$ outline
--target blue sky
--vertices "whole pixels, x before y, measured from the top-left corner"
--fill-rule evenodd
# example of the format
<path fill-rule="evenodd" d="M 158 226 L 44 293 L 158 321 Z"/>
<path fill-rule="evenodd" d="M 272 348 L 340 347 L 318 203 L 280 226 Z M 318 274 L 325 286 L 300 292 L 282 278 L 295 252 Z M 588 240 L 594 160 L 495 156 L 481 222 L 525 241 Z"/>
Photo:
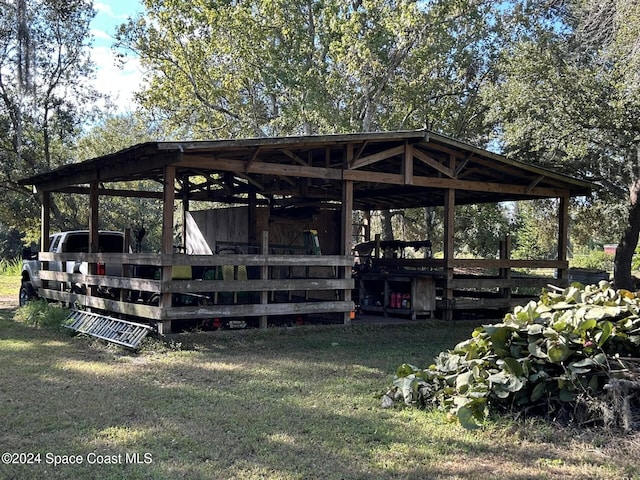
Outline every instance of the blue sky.
<path fill-rule="evenodd" d="M 143 11 L 143 7 L 138 0 L 104 0 L 94 2 L 94 8 L 97 14 L 91 24 L 92 33 L 94 38 L 91 54 L 93 60 L 97 66 L 97 77 L 94 85 L 100 92 L 110 94 L 120 111 L 133 110 L 132 97 L 133 92 L 139 87 L 142 77 L 142 72 L 136 59 L 130 59 L 122 70 L 115 65 L 115 60 L 111 48 L 114 42 L 113 37 L 118 25 L 125 22 L 127 18 Z"/>

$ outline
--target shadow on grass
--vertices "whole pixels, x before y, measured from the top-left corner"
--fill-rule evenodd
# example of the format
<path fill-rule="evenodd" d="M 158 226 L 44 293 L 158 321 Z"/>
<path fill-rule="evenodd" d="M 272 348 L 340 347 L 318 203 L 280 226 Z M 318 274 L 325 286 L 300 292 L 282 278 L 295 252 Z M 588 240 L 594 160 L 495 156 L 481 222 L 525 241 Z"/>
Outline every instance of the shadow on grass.
<path fill-rule="evenodd" d="M 391 382 L 393 369 L 404 360 L 425 366 L 436 353 L 466 337 L 471 329 L 432 324 L 419 326 L 306 329 L 259 332 L 226 332 L 178 336 L 173 341 L 190 345 L 193 350 L 128 354 L 55 332 L 33 329 L 8 321 L 0 311 L 0 369 L 1 414 L 4 421 L 0 442 L 5 451 L 42 453 L 42 462 L 35 465 L 0 465 L 3 478 L 277 478 L 285 479 L 472 478 L 621 478 L 623 471 L 599 459 L 587 459 L 570 447 L 570 440 L 535 443 L 526 440 L 516 444 L 496 431 L 472 433 L 445 422 L 441 415 L 402 408 L 380 410 L 379 398 Z M 83 464 L 53 466 L 46 462 L 46 455 L 81 455 Z M 115 464 L 89 463 L 100 459 L 116 460 Z"/>

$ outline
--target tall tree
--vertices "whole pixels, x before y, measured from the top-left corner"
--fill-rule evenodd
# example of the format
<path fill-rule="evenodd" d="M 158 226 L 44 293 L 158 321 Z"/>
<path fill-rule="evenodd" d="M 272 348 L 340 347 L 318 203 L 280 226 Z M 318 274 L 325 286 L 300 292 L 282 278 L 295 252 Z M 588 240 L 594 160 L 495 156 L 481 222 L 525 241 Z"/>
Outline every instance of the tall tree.
<path fill-rule="evenodd" d="M 138 112 L 105 117 L 92 128 L 80 136 L 73 150 L 74 157 L 78 160 L 102 156 L 141 143 L 162 140 L 162 135 L 155 124 L 142 113 Z M 122 231 L 128 228 L 139 229 L 143 226 L 146 233 L 142 247 L 144 251 L 159 250 L 160 246 L 162 223 L 162 202 L 156 199 L 140 198 L 124 198 L 103 196 L 100 200 L 100 228 Z M 67 222 L 62 228 L 85 228 L 88 215 L 88 206 L 85 195 L 67 195 L 64 202 Z M 130 188 L 137 191 L 162 191 L 162 186 L 152 181 L 134 181 L 117 188 Z"/>
<path fill-rule="evenodd" d="M 263 136 L 428 127 L 459 137 L 479 137 L 483 108 L 477 100 L 478 88 L 488 76 L 495 53 L 488 39 L 496 36 L 490 0 L 462 1 L 357 0 L 350 2 L 335 0 L 267 0 L 170 2 L 145 0 L 146 13 L 120 27 L 119 45 L 136 53 L 151 72 L 148 86 L 139 94 L 142 103 L 193 137 Z"/>
<path fill-rule="evenodd" d="M 17 184 L 18 179 L 33 173 L 51 169 L 70 160 L 67 150 L 87 113 L 87 102 L 97 94 L 85 82 L 93 72 L 87 49 L 90 39 L 89 21 L 95 16 L 91 3 L 81 0 L 0 0 L 1 15 L 0 20 L 0 190 L 5 200 L 0 207 L 0 221 L 7 227 L 25 229 L 25 219 L 37 219 L 38 199 L 27 190 Z"/>
<path fill-rule="evenodd" d="M 636 73 L 638 62 L 635 52 L 637 37 L 628 34 L 629 27 L 637 33 L 640 27 L 637 2 L 622 0 L 603 2 L 592 0 L 570 0 L 554 3 L 555 9 L 543 10 L 550 2 L 528 2 L 530 17 L 538 21 L 520 30 L 514 29 L 513 47 L 504 51 L 499 83 L 485 90 L 486 99 L 492 110 L 488 117 L 494 124 L 505 151 L 523 159 L 590 179 L 602 186 L 602 199 L 628 202 L 628 220 L 616 253 L 615 283 L 622 288 L 632 288 L 631 261 L 640 229 L 640 203 L 637 198 L 640 191 L 640 136 L 640 106 Z"/>
<path fill-rule="evenodd" d="M 491 78 L 491 64 L 496 59 L 502 29 L 492 0 L 433 0 L 426 2 L 407 0 L 264 0 L 168 2 L 157 0 L 144 0 L 146 13 L 120 27 L 119 36 L 120 46 L 135 53 L 150 72 L 149 83 L 139 95 L 140 103 L 166 121 L 175 133 L 196 138 L 311 134 L 406 129 L 426 127 L 462 139 L 483 143 L 486 139 L 483 121 L 486 108 L 479 99 L 480 87 Z M 392 212 L 383 212 L 384 239 L 392 238 Z"/>

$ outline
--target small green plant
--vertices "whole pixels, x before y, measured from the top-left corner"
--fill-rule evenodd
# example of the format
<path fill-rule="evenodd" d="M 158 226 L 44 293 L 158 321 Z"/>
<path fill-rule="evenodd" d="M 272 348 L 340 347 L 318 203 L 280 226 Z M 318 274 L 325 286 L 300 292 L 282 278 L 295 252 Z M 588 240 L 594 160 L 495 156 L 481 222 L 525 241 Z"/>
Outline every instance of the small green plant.
<path fill-rule="evenodd" d="M 501 323 L 475 328 L 471 338 L 456 345 L 454 349 L 440 353 L 428 368 L 422 369 L 404 363 L 397 370 L 393 388 L 384 396 L 383 405 L 389 407 L 394 400 L 402 400 L 411 405 L 442 408 L 468 428 L 475 428 L 493 411 L 509 411 L 573 416 L 581 421 L 598 422 L 631 430 L 633 426 L 632 400 L 640 389 L 640 296 L 625 290 L 613 291 L 608 282 L 602 281 L 597 285 L 586 286 L 575 284 L 563 290 L 544 291 L 539 301 L 515 308 Z"/>
<path fill-rule="evenodd" d="M 29 302 L 24 306 L 18 308 L 14 315 L 14 320 L 25 324 L 31 326 L 39 328 L 58 328 L 62 327 L 69 315 L 69 310 L 56 304 L 48 303 L 45 299 L 40 299 Z"/>
<path fill-rule="evenodd" d="M 20 276 L 21 274 L 22 262 L 20 258 L 9 258 L 11 259 L 4 258 L 0 258 L 0 276 Z"/>

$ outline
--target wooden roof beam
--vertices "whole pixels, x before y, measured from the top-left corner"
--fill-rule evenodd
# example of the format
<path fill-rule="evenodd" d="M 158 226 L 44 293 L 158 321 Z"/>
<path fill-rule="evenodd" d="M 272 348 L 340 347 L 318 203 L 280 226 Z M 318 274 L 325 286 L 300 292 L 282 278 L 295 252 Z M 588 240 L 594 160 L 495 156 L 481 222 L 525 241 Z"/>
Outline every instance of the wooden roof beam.
<path fill-rule="evenodd" d="M 405 145 L 400 145 L 374 154 L 351 161 L 349 167 L 352 169 L 357 169 L 364 166 L 379 162 L 404 153 L 405 151 Z"/>
<path fill-rule="evenodd" d="M 545 177 L 544 175 L 540 175 L 532 181 L 533 182 L 529 185 L 528 190 L 529 191 L 533 190 Z"/>
<path fill-rule="evenodd" d="M 281 152 L 291 159 L 303 166 L 310 166 L 310 164 L 297 155 L 295 153 L 288 150 L 281 150 Z"/>
<path fill-rule="evenodd" d="M 429 166 L 451 178 L 456 177 L 453 171 L 439 162 L 422 151 L 415 148 L 413 150 L 413 156 L 423 163 Z"/>
<path fill-rule="evenodd" d="M 458 178 L 458 177 L 464 168 L 468 165 L 469 161 L 473 158 L 474 154 L 470 153 L 464 158 L 462 162 L 458 165 L 453 173 L 453 178 Z"/>

